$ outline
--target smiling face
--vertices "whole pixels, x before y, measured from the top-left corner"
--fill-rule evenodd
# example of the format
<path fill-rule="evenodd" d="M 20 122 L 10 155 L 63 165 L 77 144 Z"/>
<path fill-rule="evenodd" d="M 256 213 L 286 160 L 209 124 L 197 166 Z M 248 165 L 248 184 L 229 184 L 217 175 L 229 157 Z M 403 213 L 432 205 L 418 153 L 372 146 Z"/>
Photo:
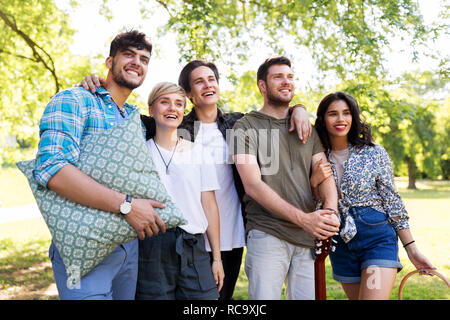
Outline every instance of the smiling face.
<path fill-rule="evenodd" d="M 184 96 L 178 93 L 168 93 L 162 95 L 155 100 L 149 107 L 149 113 L 155 120 L 157 127 L 163 127 L 172 129 L 176 129 L 182 123 L 185 106 L 186 101 Z"/>
<path fill-rule="evenodd" d="M 336 100 L 330 104 L 325 114 L 324 120 L 325 126 L 329 136 L 330 140 L 337 138 L 346 138 L 351 128 L 352 122 L 352 115 L 349 107 L 345 101 L 341 100 Z"/>
<path fill-rule="evenodd" d="M 263 96 L 266 101 L 273 105 L 278 106 L 285 106 L 289 104 L 293 97 L 295 88 L 294 81 L 294 75 L 292 69 L 288 65 L 284 64 L 276 64 L 271 66 L 268 70 L 266 81 L 262 80 L 258 80 L 258 85 Z"/>
<path fill-rule="evenodd" d="M 200 108 L 210 106 L 216 106 L 219 100 L 220 96 L 219 85 L 213 70 L 208 67 L 204 66 L 200 66 L 195 69 L 191 72 L 190 79 L 190 83 L 191 91 L 187 93 L 188 98 L 192 101 L 195 106 Z"/>
<path fill-rule="evenodd" d="M 132 90 L 140 86 L 144 80 L 147 72 L 150 59 L 150 51 L 143 49 L 137 49 L 133 47 L 129 47 L 120 51 L 113 57 L 108 57 L 106 61 L 106 65 L 110 71 L 114 80 L 118 85 Z"/>

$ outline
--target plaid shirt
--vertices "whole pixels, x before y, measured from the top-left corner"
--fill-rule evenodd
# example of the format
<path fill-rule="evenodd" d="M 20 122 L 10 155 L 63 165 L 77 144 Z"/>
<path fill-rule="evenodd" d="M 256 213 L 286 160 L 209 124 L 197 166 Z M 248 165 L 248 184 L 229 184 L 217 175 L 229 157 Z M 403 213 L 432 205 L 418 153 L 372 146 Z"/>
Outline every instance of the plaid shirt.
<path fill-rule="evenodd" d="M 96 93 L 92 93 L 81 87 L 77 87 L 62 91 L 52 98 L 46 107 L 40 122 L 40 140 L 36 157 L 36 163 L 34 173 L 36 181 L 41 185 L 46 186 L 51 177 L 67 164 L 77 165 L 80 149 L 80 143 L 83 138 L 88 135 L 106 130 L 116 124 L 116 111 L 117 105 L 112 101 L 110 93 L 102 88 L 97 88 Z M 136 107 L 125 103 L 124 106 L 128 114 L 132 112 Z"/>

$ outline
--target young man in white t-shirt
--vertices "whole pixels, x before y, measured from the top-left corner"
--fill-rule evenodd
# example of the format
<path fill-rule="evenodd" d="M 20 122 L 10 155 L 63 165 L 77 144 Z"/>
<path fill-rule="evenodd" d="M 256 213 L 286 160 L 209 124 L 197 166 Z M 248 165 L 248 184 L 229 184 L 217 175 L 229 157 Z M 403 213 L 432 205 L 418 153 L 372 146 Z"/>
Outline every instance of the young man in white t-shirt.
<path fill-rule="evenodd" d="M 238 113 L 224 114 L 216 107 L 220 97 L 220 92 L 218 84 L 218 71 L 214 64 L 196 60 L 187 64 L 180 73 L 179 83 L 185 90 L 194 107 L 192 111 L 186 116 L 181 126 L 184 130 L 180 135 L 186 135 L 197 144 L 203 147 L 204 160 L 209 158 L 215 167 L 220 189 L 215 191 L 220 218 L 220 238 L 222 262 L 225 274 L 224 284 L 220 294 L 220 300 L 231 300 L 240 269 L 245 241 L 245 234 L 244 221 L 241 208 L 241 200 L 237 190 L 242 190 L 241 198 L 243 194 L 243 189 L 240 179 L 235 180 L 231 163 L 228 158 L 228 148 L 226 142 L 226 130 L 231 128 L 235 121 L 244 114 Z M 206 241 L 207 250 L 210 251 L 210 244 Z"/>

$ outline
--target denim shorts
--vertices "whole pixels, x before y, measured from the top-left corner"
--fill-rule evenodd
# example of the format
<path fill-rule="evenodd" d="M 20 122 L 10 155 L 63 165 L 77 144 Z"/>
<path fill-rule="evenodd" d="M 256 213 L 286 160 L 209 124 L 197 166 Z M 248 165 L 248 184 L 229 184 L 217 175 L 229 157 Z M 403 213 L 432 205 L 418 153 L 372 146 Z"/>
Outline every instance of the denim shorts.
<path fill-rule="evenodd" d="M 214 300 L 218 298 L 219 294 L 212 272 L 209 253 L 205 250 L 204 234 L 191 234 L 178 227 L 169 229 L 164 233 L 159 233 L 157 236 L 147 237 L 143 240 L 139 240 L 139 249 L 138 278 L 136 292 L 136 300 Z"/>
<path fill-rule="evenodd" d="M 396 268 L 400 271 L 402 266 L 398 257 L 398 240 L 396 232 L 389 222 L 385 213 L 376 210 L 370 207 L 358 207 L 351 208 L 349 213 L 353 216 L 358 233 L 346 244 L 338 234 L 332 238 L 337 241 L 335 251 L 330 253 L 330 259 L 332 267 L 332 275 L 335 280 L 342 283 L 359 283 L 361 278 L 361 270 L 371 267 Z"/>

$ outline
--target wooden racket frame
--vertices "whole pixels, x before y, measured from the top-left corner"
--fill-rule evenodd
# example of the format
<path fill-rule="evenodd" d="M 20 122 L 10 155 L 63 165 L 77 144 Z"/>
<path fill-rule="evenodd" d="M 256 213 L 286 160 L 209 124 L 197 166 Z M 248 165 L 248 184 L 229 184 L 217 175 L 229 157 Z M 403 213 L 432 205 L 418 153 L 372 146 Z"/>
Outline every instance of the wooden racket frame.
<path fill-rule="evenodd" d="M 410 272 L 404 276 L 399 286 L 398 299 L 401 300 L 402 300 L 403 294 L 403 289 L 407 280 L 413 275 L 422 271 L 425 271 L 422 269 L 418 269 L 411 272 Z M 432 270 L 426 269 L 426 271 L 435 275 L 445 282 L 448 287 L 450 288 L 450 283 L 446 278 L 445 276 L 435 270 Z"/>

